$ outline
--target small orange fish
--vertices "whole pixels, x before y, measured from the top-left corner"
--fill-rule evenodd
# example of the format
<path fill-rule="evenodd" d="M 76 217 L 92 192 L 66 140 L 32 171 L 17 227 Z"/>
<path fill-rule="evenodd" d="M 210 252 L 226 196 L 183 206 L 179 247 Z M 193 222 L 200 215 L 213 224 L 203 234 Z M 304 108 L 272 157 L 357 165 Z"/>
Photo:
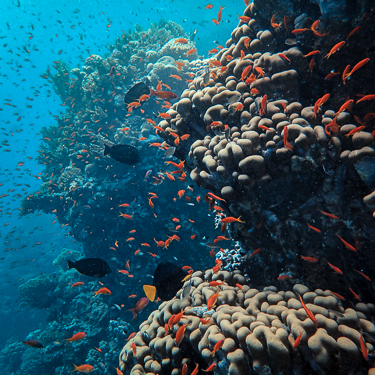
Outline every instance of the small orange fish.
<path fill-rule="evenodd" d="M 219 293 L 219 287 L 216 292 L 217 293 L 215 293 L 209 297 L 209 298 L 207 302 L 207 310 L 211 310 L 209 309 L 213 308 L 216 303 Z"/>
<path fill-rule="evenodd" d="M 101 294 L 110 295 L 111 293 L 111 292 L 108 288 L 104 287 L 102 288 L 101 288 L 97 291 L 94 293 L 94 299 L 97 295 Z"/>
<path fill-rule="evenodd" d="M 350 292 L 353 294 L 354 298 L 361 302 L 361 300 L 360 296 L 356 293 L 349 287 Z"/>
<path fill-rule="evenodd" d="M 178 347 L 182 340 L 183 340 L 186 328 L 186 324 L 182 324 L 184 325 L 180 326 L 176 333 L 176 339 L 175 337 L 176 344 Z"/>
<path fill-rule="evenodd" d="M 241 216 L 237 218 L 233 217 L 226 217 L 224 218 L 219 222 L 224 223 L 232 223 L 234 222 L 245 223 L 245 221 L 240 220 Z"/>
<path fill-rule="evenodd" d="M 318 259 L 313 257 L 303 256 L 301 256 L 301 260 L 302 259 L 309 262 L 314 263 L 318 262 Z"/>
<path fill-rule="evenodd" d="M 70 338 L 69 339 L 65 339 L 67 342 L 68 343 L 75 341 L 77 341 L 81 340 L 86 337 L 86 333 L 84 332 L 79 332 L 75 334 Z"/>
<path fill-rule="evenodd" d="M 366 275 L 362 272 L 357 270 L 353 270 L 358 273 L 368 281 L 370 282 L 371 280 L 371 278 Z"/>
<path fill-rule="evenodd" d="M 218 16 L 217 20 L 219 23 L 222 19 L 222 12 L 224 8 L 221 4 L 220 7 L 220 8 L 218 12 Z"/>
<path fill-rule="evenodd" d="M 362 333 L 360 333 L 360 345 L 362 354 L 365 360 L 368 361 L 368 353 L 366 345 L 364 340 L 363 337 Z"/>
<path fill-rule="evenodd" d="M 84 285 L 84 282 L 78 282 L 71 284 L 70 288 L 76 287 Z"/>
<path fill-rule="evenodd" d="M 183 37 L 176 39 L 175 38 L 175 43 L 185 44 L 189 42 L 188 41 L 186 38 L 181 38 Z"/>
<path fill-rule="evenodd" d="M 313 226 L 306 222 L 306 223 L 310 229 L 311 229 L 317 233 L 321 233 L 321 230 Z"/>
<path fill-rule="evenodd" d="M 294 343 L 293 346 L 294 349 L 298 346 L 301 340 L 303 333 L 303 331 L 301 331 L 297 338 L 296 338 Z"/>
<path fill-rule="evenodd" d="M 333 265 L 327 261 L 327 263 L 330 267 L 331 268 L 337 273 L 341 275 L 343 275 L 343 272 L 337 267 Z"/>
<path fill-rule="evenodd" d="M 206 370 L 203 369 L 201 370 L 205 372 L 209 372 L 213 371 L 217 364 L 215 363 L 211 364 Z"/>
<path fill-rule="evenodd" d="M 73 363 L 74 368 L 75 369 L 71 371 L 73 372 L 78 371 L 78 372 L 87 373 L 93 372 L 95 370 L 93 366 L 88 364 L 84 364 L 84 365 L 77 366 L 74 364 Z"/>
<path fill-rule="evenodd" d="M 315 325 L 318 325 L 318 323 L 315 317 L 312 313 L 307 307 L 303 301 L 301 296 L 298 293 L 298 296 L 303 307 L 308 317 L 313 321 Z"/>
<path fill-rule="evenodd" d="M 211 4 L 207 4 L 205 8 L 206 9 L 212 9 L 213 7 L 213 5 Z"/>
<path fill-rule="evenodd" d="M 342 41 L 338 43 L 332 47 L 330 51 L 325 57 L 328 58 L 333 54 L 335 53 L 343 47 L 345 43 L 345 41 Z"/>
<path fill-rule="evenodd" d="M 192 55 L 193 54 L 198 50 L 194 48 L 189 50 L 188 50 L 186 54 L 188 56 Z"/>
<path fill-rule="evenodd" d="M 226 339 L 222 339 L 218 341 L 215 345 L 213 351 L 211 355 L 213 356 L 211 357 L 214 357 L 217 351 L 221 349 L 224 343 L 224 340 Z"/>
<path fill-rule="evenodd" d="M 337 234 L 336 234 L 345 246 L 346 247 L 350 250 L 356 252 L 357 252 L 356 248 L 347 242 L 341 237 Z"/>

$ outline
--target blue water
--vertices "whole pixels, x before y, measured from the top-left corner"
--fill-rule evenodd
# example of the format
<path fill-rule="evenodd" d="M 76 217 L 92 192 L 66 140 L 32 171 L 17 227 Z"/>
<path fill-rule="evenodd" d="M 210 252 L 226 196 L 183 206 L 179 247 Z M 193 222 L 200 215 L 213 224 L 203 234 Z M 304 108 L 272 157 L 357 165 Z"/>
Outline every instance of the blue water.
<path fill-rule="evenodd" d="M 72 68 L 79 67 L 91 53 L 104 57 L 109 50 L 105 47 L 125 31 L 133 30 L 137 24 L 147 29 L 151 22 L 158 22 L 163 19 L 175 21 L 182 26 L 187 34 L 196 33 L 195 41 L 200 55 L 207 57 L 207 51 L 216 46 L 215 42 L 223 45 L 236 23 L 237 13 L 243 13 L 243 1 L 211 1 L 214 7 L 210 10 L 203 9 L 208 2 L 200 1 L 191 2 L 173 1 L 115 1 L 103 2 L 81 1 L 45 1 L 3 0 L 0 15 L 0 57 L 1 63 L 0 90 L 1 178 L 0 195 L 7 195 L 0 200 L 0 234 L 1 238 L 0 271 L 2 281 L 0 315 L 1 321 L 9 324 L 0 324 L 1 348 L 9 342 L 23 341 L 29 333 L 45 324 L 44 317 L 46 312 L 19 305 L 18 287 L 27 280 L 43 273 L 55 272 L 56 268 L 52 263 L 62 248 L 77 250 L 81 248 L 80 244 L 68 235 L 69 228 L 60 226 L 52 215 L 40 213 L 19 218 L 19 208 L 23 197 L 39 189 L 43 167 L 36 162 L 41 139 L 40 131 L 43 126 L 55 125 L 55 117 L 64 112 L 60 99 L 54 92 L 52 85 L 40 77 L 48 69 L 52 69 L 53 61 L 62 60 Z M 225 6 L 222 23 L 219 27 L 210 22 L 217 14 L 220 3 Z"/>

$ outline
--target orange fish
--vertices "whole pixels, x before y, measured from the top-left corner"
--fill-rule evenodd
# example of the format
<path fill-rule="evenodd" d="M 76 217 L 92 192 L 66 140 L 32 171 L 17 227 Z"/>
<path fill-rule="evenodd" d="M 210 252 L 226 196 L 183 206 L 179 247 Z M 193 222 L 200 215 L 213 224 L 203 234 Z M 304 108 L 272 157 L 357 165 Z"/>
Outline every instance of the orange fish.
<path fill-rule="evenodd" d="M 349 73 L 348 74 L 347 72 L 346 79 L 350 77 L 353 73 L 368 63 L 371 60 L 368 58 L 366 58 L 357 63 Z"/>
<path fill-rule="evenodd" d="M 318 325 L 318 323 L 315 317 L 312 313 L 307 307 L 303 301 L 301 296 L 298 293 L 298 296 L 303 307 L 308 317 L 313 321 L 315 325 Z"/>
<path fill-rule="evenodd" d="M 219 289 L 220 291 L 219 287 L 216 292 L 217 293 L 215 293 L 209 297 L 208 301 L 207 302 L 207 310 L 210 310 L 216 303 L 219 293 Z"/>
<path fill-rule="evenodd" d="M 211 4 L 207 4 L 205 8 L 206 9 L 212 9 L 213 7 L 213 5 Z"/>
<path fill-rule="evenodd" d="M 220 8 L 218 12 L 218 16 L 217 20 L 219 23 L 222 19 L 222 10 L 225 8 L 221 5 L 220 4 Z"/>
<path fill-rule="evenodd" d="M 368 361 L 368 353 L 366 345 L 364 340 L 363 337 L 362 333 L 360 333 L 360 345 L 362 354 L 365 360 Z"/>
<path fill-rule="evenodd" d="M 337 273 L 341 275 L 343 275 L 343 272 L 337 267 L 333 265 L 327 261 L 327 264 Z"/>
<path fill-rule="evenodd" d="M 76 287 L 84 285 L 84 282 L 78 282 L 71 284 L 70 288 Z"/>
<path fill-rule="evenodd" d="M 309 262 L 314 263 L 318 262 L 318 259 L 313 257 L 301 256 L 301 260 L 302 259 Z"/>
<path fill-rule="evenodd" d="M 181 38 L 183 37 L 176 39 L 175 38 L 175 43 L 179 43 L 184 44 L 188 43 L 188 40 L 185 38 Z"/>
<path fill-rule="evenodd" d="M 368 281 L 371 281 L 371 278 L 366 275 L 362 272 L 357 270 L 353 270 L 358 273 Z"/>
<path fill-rule="evenodd" d="M 349 287 L 350 292 L 353 294 L 354 298 L 361 302 L 361 300 L 360 296 L 356 293 Z"/>
<path fill-rule="evenodd" d="M 205 372 L 209 372 L 213 371 L 217 364 L 215 363 L 211 364 L 206 370 L 203 369 L 201 370 Z"/>
<path fill-rule="evenodd" d="M 136 344 L 134 342 L 130 345 L 132 346 L 133 355 L 136 356 Z"/>
<path fill-rule="evenodd" d="M 186 56 L 189 56 L 193 54 L 198 50 L 194 48 L 189 50 L 188 50 L 186 54 Z"/>
<path fill-rule="evenodd" d="M 182 324 L 184 325 L 180 326 L 176 333 L 176 339 L 175 337 L 176 344 L 178 347 L 179 345 L 183 339 L 184 338 L 184 334 L 186 329 L 186 324 Z"/>
<path fill-rule="evenodd" d="M 77 366 L 74 364 L 73 363 L 74 368 L 75 369 L 71 371 L 73 372 L 78 371 L 78 372 L 87 373 L 93 372 L 95 370 L 93 366 L 88 364 L 84 364 L 84 365 Z"/>
<path fill-rule="evenodd" d="M 102 288 L 101 288 L 97 291 L 94 293 L 94 299 L 97 295 L 101 294 L 110 295 L 111 293 L 111 292 L 108 288 L 104 287 Z"/>
<path fill-rule="evenodd" d="M 293 345 L 294 350 L 299 344 L 303 334 L 303 332 L 302 330 L 296 339 Z"/>
<path fill-rule="evenodd" d="M 67 342 L 68 343 L 75 341 L 78 341 L 84 338 L 85 336 L 86 338 L 86 333 L 84 332 L 79 332 L 75 334 L 70 338 L 69 339 L 65 339 Z"/>
<path fill-rule="evenodd" d="M 341 48 L 342 48 L 345 43 L 345 41 L 342 41 L 338 43 L 332 47 L 330 51 L 325 57 L 328 58 L 333 54 L 339 50 Z"/>
<path fill-rule="evenodd" d="M 232 223 L 234 222 L 245 223 L 245 221 L 240 220 L 241 216 L 237 218 L 233 217 L 226 217 L 224 218 L 219 222 L 224 223 Z"/>
<path fill-rule="evenodd" d="M 288 126 L 285 126 L 283 130 L 283 138 L 284 148 L 288 149 L 289 151 L 293 151 L 293 147 L 288 141 Z"/>
<path fill-rule="evenodd" d="M 339 219 L 336 215 L 320 210 L 321 213 L 331 218 L 339 220 L 337 219 Z"/>
<path fill-rule="evenodd" d="M 182 79 L 179 75 L 172 74 L 171 73 L 169 77 L 174 78 L 179 80 L 183 80 Z"/>
<path fill-rule="evenodd" d="M 218 341 L 215 345 L 212 353 L 212 357 L 214 357 L 217 351 L 221 349 L 224 343 L 224 340 L 226 339 L 222 339 Z"/>
<path fill-rule="evenodd" d="M 322 233 L 320 232 L 322 231 L 317 228 L 312 226 L 308 223 L 306 222 L 309 228 L 316 232 L 317 233 Z"/>
<path fill-rule="evenodd" d="M 226 201 L 222 198 L 218 197 L 219 196 L 212 194 L 214 193 L 208 192 L 208 196 L 209 195 L 215 199 L 219 201 L 221 201 L 225 202 Z"/>
<path fill-rule="evenodd" d="M 356 252 L 357 252 L 356 248 L 347 242 L 341 237 L 337 234 L 336 234 L 345 246 L 346 247 L 350 250 Z"/>

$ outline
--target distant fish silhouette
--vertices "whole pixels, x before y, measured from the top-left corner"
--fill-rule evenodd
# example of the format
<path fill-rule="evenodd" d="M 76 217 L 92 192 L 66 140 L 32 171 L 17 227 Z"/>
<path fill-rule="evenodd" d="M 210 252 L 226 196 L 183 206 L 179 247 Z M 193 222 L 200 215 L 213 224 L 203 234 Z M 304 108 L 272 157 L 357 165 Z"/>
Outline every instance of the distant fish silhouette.
<path fill-rule="evenodd" d="M 85 258 L 74 262 L 74 261 L 67 260 L 68 266 L 70 268 L 74 268 L 80 273 L 87 276 L 96 277 L 100 278 L 106 275 L 112 271 L 107 263 L 107 262 L 99 258 Z"/>
<path fill-rule="evenodd" d="M 166 262 L 164 263 L 160 263 L 155 270 L 153 283 L 156 288 L 157 292 L 159 298 L 164 301 L 169 300 L 174 297 L 177 292 L 182 286 L 183 284 L 181 280 L 187 275 L 181 268 L 174 264 L 170 262 Z"/>
<path fill-rule="evenodd" d="M 115 145 L 111 147 L 105 144 L 104 155 L 104 156 L 109 155 L 114 159 L 119 162 L 126 164 L 133 165 L 140 161 L 139 150 L 135 147 L 130 145 L 126 145 L 118 144 L 120 145 Z"/>
<path fill-rule="evenodd" d="M 150 93 L 150 89 L 146 84 L 142 82 L 138 82 L 132 87 L 129 90 L 126 94 L 124 100 L 125 104 L 129 104 L 139 99 L 142 95 L 146 94 L 149 95 Z"/>

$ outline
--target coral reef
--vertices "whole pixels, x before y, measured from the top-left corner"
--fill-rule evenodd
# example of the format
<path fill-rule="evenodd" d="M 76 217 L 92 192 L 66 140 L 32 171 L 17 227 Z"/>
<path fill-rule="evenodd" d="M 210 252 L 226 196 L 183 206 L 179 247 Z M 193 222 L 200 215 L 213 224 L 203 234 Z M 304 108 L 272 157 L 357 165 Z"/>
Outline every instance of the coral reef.
<path fill-rule="evenodd" d="M 375 327 L 372 322 L 375 312 L 375 304 L 357 303 L 355 307 L 343 308 L 338 297 L 328 290 L 319 289 L 312 291 L 300 284 L 295 284 L 292 291 L 283 291 L 271 286 L 258 290 L 248 286 L 243 276 L 238 272 L 219 271 L 215 274 L 210 269 L 204 273 L 200 271 L 193 273 L 190 294 L 181 300 L 182 288 L 174 298 L 161 304 L 140 327 L 140 331 L 124 347 L 120 355 L 121 370 L 131 374 L 154 373 L 164 373 L 179 374 L 185 364 L 192 371 L 197 363 L 203 371 L 215 363 L 215 374 L 292 374 L 300 373 L 343 374 L 356 373 L 367 367 L 361 347 L 361 335 L 374 335 Z M 182 326 L 186 327 L 182 340 L 178 340 L 177 333 Z M 217 294 L 216 307 L 210 309 L 208 303 Z M 366 350 L 373 352 L 374 348 L 372 344 L 366 343 Z M 222 284 L 219 288 L 211 286 L 214 282 Z M 307 309 L 300 303 L 300 295 Z M 315 323 L 308 314 L 313 316 Z"/>
<path fill-rule="evenodd" d="M 333 41 L 340 37 L 339 33 L 349 33 L 354 24 L 322 25 L 313 11 L 295 19 L 296 39 L 291 40 L 288 25 L 276 16 L 272 17 L 270 30 L 264 19 L 267 7 L 275 2 L 255 2 L 247 7 L 241 20 L 224 47 L 208 63 L 207 70 L 197 76 L 168 112 L 171 118 L 162 120 L 158 125 L 164 130 L 157 133 L 170 144 L 176 135 L 190 134 L 188 141 L 177 146 L 176 155 L 190 155 L 186 164 L 195 183 L 222 198 L 215 201 L 226 211 L 228 216 L 241 217 L 242 223 L 230 224 L 229 233 L 250 254 L 254 249 L 262 247 L 260 267 L 253 269 L 248 257 L 243 257 L 241 270 L 264 283 L 272 283 L 281 271 L 293 273 L 293 278 L 319 288 L 313 277 L 306 276 L 306 264 L 300 268 L 301 255 L 323 258 L 318 271 L 332 272 L 325 261 L 339 258 L 338 267 L 345 267 L 345 260 L 342 256 L 343 243 L 358 244 L 350 249 L 350 261 L 355 270 L 363 267 L 363 258 L 358 258 L 359 243 L 368 264 L 375 261 L 372 249 L 374 234 L 372 213 L 374 206 L 374 188 L 375 143 L 373 117 L 367 100 L 355 99 L 359 89 L 365 95 L 371 92 L 372 87 L 363 81 L 363 76 L 328 77 L 323 75 L 333 71 L 344 71 L 347 63 L 353 64 L 358 61 L 368 69 L 373 63 L 364 48 L 360 46 L 354 63 L 351 51 L 359 35 L 355 33 L 351 35 L 342 59 L 337 61 L 338 50 L 328 59 Z M 354 274 L 349 282 L 359 284 L 363 281 Z M 295 44 L 286 50 L 284 44 Z M 369 21 L 361 27 L 367 30 Z M 266 265 L 272 263 L 275 267 L 271 269 Z M 265 276 L 262 270 L 267 267 Z"/>

